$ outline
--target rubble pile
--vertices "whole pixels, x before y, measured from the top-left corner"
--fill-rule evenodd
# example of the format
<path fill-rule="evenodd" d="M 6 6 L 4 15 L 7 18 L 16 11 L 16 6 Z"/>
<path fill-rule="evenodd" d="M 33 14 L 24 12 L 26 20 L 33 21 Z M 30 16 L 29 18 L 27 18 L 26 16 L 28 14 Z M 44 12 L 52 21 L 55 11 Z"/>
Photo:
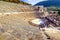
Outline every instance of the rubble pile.
<path fill-rule="evenodd" d="M 46 18 L 50 23 L 52 25 L 55 27 L 59 27 L 60 25 L 60 16 L 58 15 L 49 15 L 51 16 L 47 16 Z"/>

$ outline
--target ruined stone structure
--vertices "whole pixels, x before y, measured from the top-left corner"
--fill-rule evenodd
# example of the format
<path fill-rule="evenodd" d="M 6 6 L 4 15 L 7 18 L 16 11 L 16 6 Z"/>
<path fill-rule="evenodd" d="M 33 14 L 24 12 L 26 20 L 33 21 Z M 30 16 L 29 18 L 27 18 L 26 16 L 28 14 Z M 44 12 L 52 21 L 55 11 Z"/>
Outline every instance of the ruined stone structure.
<path fill-rule="evenodd" d="M 41 16 L 45 17 L 50 14 L 48 12 L 47 10 L 48 9 L 43 6 L 35 6 L 36 9 L 35 9 L 38 13 L 43 14 Z"/>

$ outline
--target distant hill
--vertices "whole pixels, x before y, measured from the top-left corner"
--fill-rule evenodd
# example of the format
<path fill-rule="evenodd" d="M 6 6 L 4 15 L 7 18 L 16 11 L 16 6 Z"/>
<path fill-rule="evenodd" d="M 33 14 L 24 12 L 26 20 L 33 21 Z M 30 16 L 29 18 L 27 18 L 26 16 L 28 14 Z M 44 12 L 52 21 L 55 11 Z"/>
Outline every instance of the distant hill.
<path fill-rule="evenodd" d="M 53 1 L 49 0 L 51 1 L 43 1 L 36 4 L 34 5 L 37 6 L 42 5 L 46 7 L 52 6 L 56 6 L 60 7 L 60 1 L 58 0 Z"/>

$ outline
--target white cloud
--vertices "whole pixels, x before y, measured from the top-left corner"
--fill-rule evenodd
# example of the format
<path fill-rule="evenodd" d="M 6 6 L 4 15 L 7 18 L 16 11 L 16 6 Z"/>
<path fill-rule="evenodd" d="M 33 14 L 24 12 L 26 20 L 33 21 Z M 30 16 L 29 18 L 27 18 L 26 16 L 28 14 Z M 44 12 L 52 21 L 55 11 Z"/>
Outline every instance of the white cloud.
<path fill-rule="evenodd" d="M 33 5 L 37 3 L 43 1 L 47 1 L 45 0 L 22 0 L 25 2 L 29 3 Z"/>

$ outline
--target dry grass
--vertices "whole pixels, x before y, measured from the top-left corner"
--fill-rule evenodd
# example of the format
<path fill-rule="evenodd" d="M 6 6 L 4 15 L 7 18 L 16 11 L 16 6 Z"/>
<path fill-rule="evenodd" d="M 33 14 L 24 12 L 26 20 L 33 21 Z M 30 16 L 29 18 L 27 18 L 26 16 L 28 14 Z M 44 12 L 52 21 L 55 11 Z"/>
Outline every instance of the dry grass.
<path fill-rule="evenodd" d="M 48 33 L 46 34 L 50 36 L 51 40 L 60 40 L 60 30 L 48 28 L 46 30 L 45 28 L 45 32 Z"/>
<path fill-rule="evenodd" d="M 5 36 L 0 35 L 0 40 L 7 40 L 3 37 Z"/>
<path fill-rule="evenodd" d="M 34 9 L 33 8 L 32 6 L 24 5 L 13 3 L 0 1 L 0 13 L 12 12 L 30 12 Z"/>
<path fill-rule="evenodd" d="M 10 15 L 5 15 L 0 17 L 0 25 L 2 26 L 0 28 L 6 31 L 3 32 L 0 30 L 1 32 L 0 33 L 8 40 L 8 39 L 10 40 L 14 38 L 16 38 L 16 40 L 19 40 L 20 39 L 23 40 L 24 39 L 24 40 L 30 40 L 31 38 L 32 40 L 39 40 L 40 39 L 40 40 L 45 40 L 45 35 L 43 33 L 39 31 L 39 29 L 38 28 L 31 25 L 27 22 L 27 20 L 24 20 L 24 18 L 27 19 L 31 17 L 31 18 L 34 18 L 34 16 L 32 16 L 32 14 L 31 15 L 30 14 L 29 15 L 27 14 L 27 16 L 26 16 L 26 13 L 25 16 L 23 15 L 22 14 L 20 15 L 20 14 L 17 14 L 15 15 L 15 14 L 14 15 L 13 14 L 10 14 Z M 19 36 L 19 35 L 21 35 Z M 30 15 L 30 16 L 29 16 Z M 1 32 L 2 32 L 2 33 Z M 9 38 L 8 38 L 9 37 Z"/>

